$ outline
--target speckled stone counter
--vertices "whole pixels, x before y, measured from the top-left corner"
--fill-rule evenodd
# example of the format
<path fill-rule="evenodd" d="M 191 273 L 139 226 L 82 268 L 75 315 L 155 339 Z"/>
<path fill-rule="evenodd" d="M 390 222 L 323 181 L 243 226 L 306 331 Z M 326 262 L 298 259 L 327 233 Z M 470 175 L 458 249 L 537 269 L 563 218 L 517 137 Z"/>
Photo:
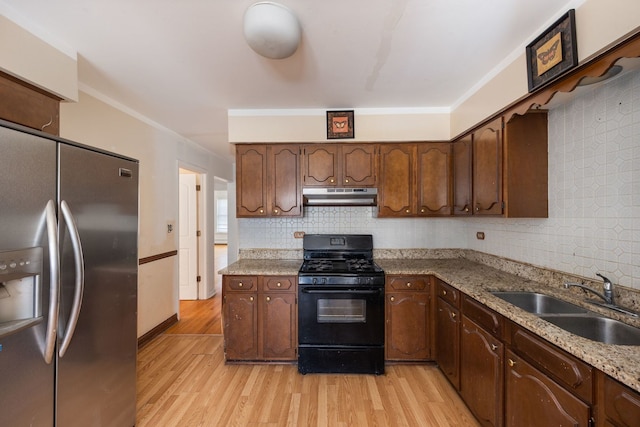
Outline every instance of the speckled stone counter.
<path fill-rule="evenodd" d="M 427 252 L 403 251 L 401 255 L 394 251 L 382 251 L 375 254 L 376 261 L 384 270 L 386 274 L 417 275 L 434 275 L 504 316 L 623 383 L 640 392 L 640 346 L 621 346 L 599 343 L 575 335 L 561 329 L 492 295 L 490 291 L 535 291 L 558 297 L 609 317 L 618 319 L 640 328 L 640 320 L 623 315 L 586 303 L 583 293 L 562 289 L 562 277 L 555 272 L 529 273 L 525 271 L 529 266 L 517 264 L 508 265 L 509 261 L 482 258 L 482 254 L 456 250 L 440 250 Z M 273 259 L 267 255 L 260 259 L 242 259 L 221 270 L 220 274 L 241 275 L 297 275 L 302 259 L 289 260 Z M 474 257 L 482 262 L 468 259 Z M 416 258 L 417 255 L 430 258 Z M 383 255 L 395 257 L 387 259 Z M 516 273 L 507 272 L 502 269 Z"/>
<path fill-rule="evenodd" d="M 399 274 L 406 275 L 419 274 L 434 275 L 509 319 L 545 339 L 632 388 L 640 392 L 640 346 L 621 346 L 599 343 L 574 335 L 539 318 L 492 295 L 489 291 L 535 291 L 558 297 L 604 315 L 624 321 L 640 328 L 640 321 L 626 316 L 618 315 L 608 310 L 599 308 L 585 302 L 583 297 L 560 287 L 552 286 L 521 277 L 481 264 L 461 258 L 457 259 L 377 259 L 376 262 L 384 269 L 386 274 Z"/>

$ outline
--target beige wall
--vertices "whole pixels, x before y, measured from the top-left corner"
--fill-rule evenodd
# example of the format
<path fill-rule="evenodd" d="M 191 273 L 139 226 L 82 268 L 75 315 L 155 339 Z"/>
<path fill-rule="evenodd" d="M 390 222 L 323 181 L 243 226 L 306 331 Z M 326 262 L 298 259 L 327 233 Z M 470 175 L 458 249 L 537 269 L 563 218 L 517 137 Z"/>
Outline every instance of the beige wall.
<path fill-rule="evenodd" d="M 12 75 L 50 92 L 64 99 L 71 100 L 77 100 L 78 95 L 77 62 L 75 55 L 70 56 L 44 42 L 4 16 L 0 15 L 0 70 Z"/>
<path fill-rule="evenodd" d="M 167 223 L 178 224 L 178 167 L 188 165 L 206 174 L 207 207 L 205 245 L 210 251 L 207 264 L 203 267 L 209 295 L 214 288 L 215 268 L 213 261 L 214 229 L 213 215 L 214 203 L 214 176 L 229 180 L 233 179 L 232 164 L 227 163 L 198 146 L 168 131 L 153 126 L 112 107 L 93 96 L 80 92 L 79 103 L 62 103 L 61 108 L 61 136 L 85 144 L 134 158 L 140 160 L 139 209 L 140 215 L 139 258 L 175 251 L 178 247 L 178 231 L 176 227 L 172 233 L 167 233 Z M 140 266 L 139 285 L 138 335 L 140 336 L 178 312 L 178 257 L 174 256 Z"/>

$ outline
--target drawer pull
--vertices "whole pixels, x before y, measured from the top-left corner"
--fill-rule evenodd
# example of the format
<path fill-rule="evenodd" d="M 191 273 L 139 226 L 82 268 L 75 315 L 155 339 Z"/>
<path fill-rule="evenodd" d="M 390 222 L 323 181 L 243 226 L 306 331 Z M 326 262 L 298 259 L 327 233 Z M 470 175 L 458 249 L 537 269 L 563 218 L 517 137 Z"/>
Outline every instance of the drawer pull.
<path fill-rule="evenodd" d="M 280 282 L 277 282 L 276 286 L 279 287 L 281 287 L 282 286 Z"/>
<path fill-rule="evenodd" d="M 497 348 L 497 345 L 495 344 L 491 344 L 491 348 L 494 352 Z"/>
<path fill-rule="evenodd" d="M 407 282 L 406 285 L 407 287 L 411 287 L 413 285 L 409 282 Z"/>
<path fill-rule="evenodd" d="M 241 281 L 239 284 L 238 282 L 238 287 L 243 287 L 243 283 Z"/>
<path fill-rule="evenodd" d="M 512 367 L 517 363 L 514 360 L 510 359 L 508 359 L 508 364 L 511 368 Z"/>

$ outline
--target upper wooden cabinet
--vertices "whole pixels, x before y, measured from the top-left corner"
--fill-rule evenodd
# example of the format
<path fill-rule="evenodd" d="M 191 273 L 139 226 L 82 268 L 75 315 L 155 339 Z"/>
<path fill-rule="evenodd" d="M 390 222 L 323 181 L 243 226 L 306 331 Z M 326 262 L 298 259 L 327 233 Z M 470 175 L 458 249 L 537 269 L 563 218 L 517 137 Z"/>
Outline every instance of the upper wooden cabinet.
<path fill-rule="evenodd" d="M 377 144 L 315 144 L 303 146 L 303 186 L 342 187 L 375 187 L 377 179 Z"/>
<path fill-rule="evenodd" d="M 502 117 L 477 130 L 473 135 L 473 209 L 475 215 L 502 215 L 502 162 L 503 158 L 502 147 Z"/>
<path fill-rule="evenodd" d="M 380 181 L 378 192 L 379 217 L 393 217 L 414 216 L 416 212 L 415 179 L 415 164 L 416 148 L 415 144 L 380 144 Z"/>
<path fill-rule="evenodd" d="M 420 216 L 435 216 L 450 215 L 452 211 L 451 178 L 451 143 L 435 143 L 421 143 L 417 144 L 417 193 L 418 197 L 417 204 L 417 214 Z"/>
<path fill-rule="evenodd" d="M 4 73 L 0 73 L 0 118 L 12 122 L 31 128 L 43 131 L 50 134 L 59 135 L 59 105 L 60 99 Z"/>
<path fill-rule="evenodd" d="M 454 206 L 453 211 L 455 215 L 488 215 L 510 217 L 548 217 L 548 157 L 547 116 L 545 111 L 533 111 L 521 116 L 515 115 L 505 125 L 500 117 L 453 143 L 453 193 Z"/>
<path fill-rule="evenodd" d="M 451 214 L 451 182 L 450 178 L 451 156 L 451 148 L 449 143 L 432 143 L 388 144 L 380 144 L 380 155 L 379 217 L 430 216 Z"/>
<path fill-rule="evenodd" d="M 452 146 L 453 204 L 453 215 L 470 215 L 473 213 L 472 172 L 472 147 L 473 135 L 469 134 L 453 143 Z"/>
<path fill-rule="evenodd" d="M 298 145 L 289 145 L 271 144 L 269 145 L 236 145 L 236 190 L 237 194 L 236 211 L 238 217 L 291 216 L 302 216 L 302 193 L 300 183 L 300 150 Z"/>

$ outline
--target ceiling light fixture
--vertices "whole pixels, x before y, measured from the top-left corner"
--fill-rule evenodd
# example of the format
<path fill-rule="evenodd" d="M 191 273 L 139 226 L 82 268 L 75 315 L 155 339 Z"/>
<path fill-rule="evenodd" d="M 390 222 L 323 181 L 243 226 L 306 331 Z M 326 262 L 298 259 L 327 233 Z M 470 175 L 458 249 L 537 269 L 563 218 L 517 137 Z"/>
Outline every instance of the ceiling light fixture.
<path fill-rule="evenodd" d="M 301 36 L 301 29 L 297 18 L 291 10 L 278 3 L 265 1 L 253 4 L 246 11 L 244 17 L 244 36 L 249 46 L 258 54 L 271 59 L 283 59 L 292 55 L 297 50 Z"/>

